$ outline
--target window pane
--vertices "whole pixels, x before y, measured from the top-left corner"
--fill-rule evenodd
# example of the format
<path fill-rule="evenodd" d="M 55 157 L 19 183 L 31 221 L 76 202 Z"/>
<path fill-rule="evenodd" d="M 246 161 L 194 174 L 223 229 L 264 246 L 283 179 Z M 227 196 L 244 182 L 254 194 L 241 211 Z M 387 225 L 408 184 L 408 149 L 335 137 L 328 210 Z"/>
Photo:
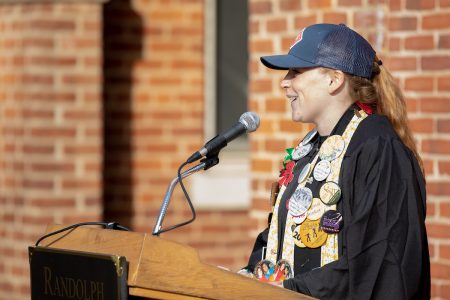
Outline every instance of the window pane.
<path fill-rule="evenodd" d="M 247 110 L 247 89 L 248 73 L 247 69 L 248 55 L 248 49 L 247 45 L 248 41 L 248 14 L 247 1 L 239 0 L 227 0 L 225 1 L 217 1 L 217 88 L 217 132 L 219 133 L 226 129 L 236 122 L 241 114 Z"/>

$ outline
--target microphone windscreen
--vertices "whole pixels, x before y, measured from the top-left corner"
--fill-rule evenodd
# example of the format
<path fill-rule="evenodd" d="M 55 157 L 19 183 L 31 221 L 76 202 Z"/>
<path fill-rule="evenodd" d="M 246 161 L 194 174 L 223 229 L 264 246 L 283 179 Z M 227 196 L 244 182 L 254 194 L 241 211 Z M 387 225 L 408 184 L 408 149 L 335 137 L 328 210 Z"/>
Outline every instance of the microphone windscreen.
<path fill-rule="evenodd" d="M 256 113 L 252 112 L 245 112 L 240 116 L 239 121 L 241 123 L 246 127 L 246 131 L 248 132 L 252 132 L 256 130 L 259 126 L 260 124 L 260 120 L 259 116 Z"/>

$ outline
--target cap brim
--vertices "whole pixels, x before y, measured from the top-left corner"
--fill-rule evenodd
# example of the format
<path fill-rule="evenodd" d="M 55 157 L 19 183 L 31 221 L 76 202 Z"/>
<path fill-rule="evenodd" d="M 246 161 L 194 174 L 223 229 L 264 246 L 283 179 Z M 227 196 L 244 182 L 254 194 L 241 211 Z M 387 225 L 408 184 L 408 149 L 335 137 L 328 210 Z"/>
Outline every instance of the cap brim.
<path fill-rule="evenodd" d="M 280 70 L 287 70 L 291 68 L 306 68 L 317 67 L 318 65 L 305 61 L 295 56 L 287 54 L 288 55 L 280 55 L 264 56 L 260 57 L 261 62 L 267 67 L 271 69 Z"/>

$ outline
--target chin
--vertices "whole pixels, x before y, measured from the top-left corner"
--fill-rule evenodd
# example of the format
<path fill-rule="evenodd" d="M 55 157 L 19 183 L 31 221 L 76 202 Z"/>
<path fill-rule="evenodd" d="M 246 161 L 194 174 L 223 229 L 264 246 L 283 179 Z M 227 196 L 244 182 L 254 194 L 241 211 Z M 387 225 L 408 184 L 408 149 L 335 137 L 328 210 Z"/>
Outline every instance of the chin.
<path fill-rule="evenodd" d="M 304 117 L 300 114 L 298 114 L 292 113 L 291 119 L 293 120 L 291 121 L 298 122 L 305 122 Z"/>

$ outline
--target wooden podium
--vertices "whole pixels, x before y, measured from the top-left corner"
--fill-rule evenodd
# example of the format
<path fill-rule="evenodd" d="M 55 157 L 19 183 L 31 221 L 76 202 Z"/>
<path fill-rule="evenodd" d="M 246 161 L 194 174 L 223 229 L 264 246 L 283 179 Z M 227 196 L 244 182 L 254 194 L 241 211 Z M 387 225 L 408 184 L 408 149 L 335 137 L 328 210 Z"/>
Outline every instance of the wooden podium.
<path fill-rule="evenodd" d="M 73 230 L 49 237 L 41 242 L 41 246 L 52 248 L 125 256 L 128 263 L 128 287 L 129 295 L 155 299 L 269 299 L 313 299 L 313 298 L 251 279 L 201 262 L 197 251 L 191 247 L 148 234 L 93 228 L 79 227 Z M 52 225 L 47 228 L 48 233 L 64 227 L 59 225 Z"/>

